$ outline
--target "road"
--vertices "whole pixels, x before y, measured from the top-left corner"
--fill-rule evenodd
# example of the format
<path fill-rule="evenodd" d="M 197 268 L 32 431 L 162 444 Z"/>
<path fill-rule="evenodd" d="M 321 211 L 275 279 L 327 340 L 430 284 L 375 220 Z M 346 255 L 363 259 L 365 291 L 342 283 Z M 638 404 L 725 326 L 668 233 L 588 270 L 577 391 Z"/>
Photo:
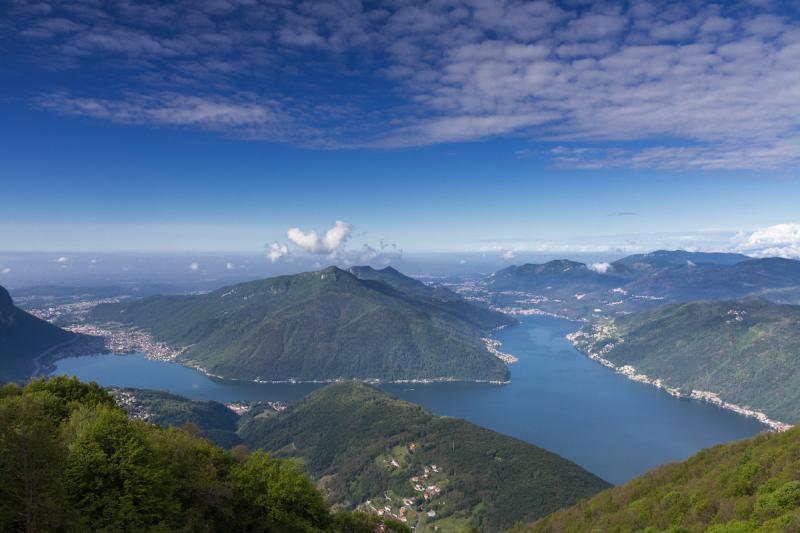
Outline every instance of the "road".
<path fill-rule="evenodd" d="M 34 366 L 34 370 L 31 377 L 36 377 L 41 370 L 41 360 L 45 357 L 49 356 L 57 350 L 73 344 L 78 341 L 81 337 L 80 335 L 74 334 L 72 338 L 68 340 L 53 346 L 48 349 L 37 356 L 33 360 Z"/>

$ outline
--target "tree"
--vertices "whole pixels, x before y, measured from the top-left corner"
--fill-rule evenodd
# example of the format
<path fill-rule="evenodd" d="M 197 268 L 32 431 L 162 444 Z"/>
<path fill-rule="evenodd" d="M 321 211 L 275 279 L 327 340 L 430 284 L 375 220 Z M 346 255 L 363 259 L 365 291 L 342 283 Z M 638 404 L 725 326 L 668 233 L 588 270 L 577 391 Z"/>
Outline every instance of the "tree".
<path fill-rule="evenodd" d="M 328 507 L 300 466 L 292 461 L 275 459 L 262 451 L 257 451 L 247 457 L 245 461 L 234 468 L 231 473 L 231 480 L 238 503 L 237 519 L 240 531 L 266 531 L 309 532 L 324 529 L 328 526 L 330 519 Z"/>
<path fill-rule="evenodd" d="M 57 438 L 56 426 L 47 414 L 42 399 L 33 399 L 20 396 L 10 396 L 0 400 L 0 523 L 14 529 L 32 532 L 49 530 L 58 526 L 64 513 L 60 512 L 64 502 L 64 494 L 60 484 L 60 474 L 63 466 L 64 448 Z"/>
<path fill-rule="evenodd" d="M 146 441 L 141 427 L 129 420 L 122 410 L 96 405 L 83 412 L 79 409 L 71 418 L 70 422 L 79 421 L 74 443 L 70 447 L 64 470 L 64 483 L 70 502 L 80 514 L 82 526 L 92 530 L 142 530 L 163 523 L 166 517 L 178 512 L 177 503 L 172 496 L 164 464 Z"/>

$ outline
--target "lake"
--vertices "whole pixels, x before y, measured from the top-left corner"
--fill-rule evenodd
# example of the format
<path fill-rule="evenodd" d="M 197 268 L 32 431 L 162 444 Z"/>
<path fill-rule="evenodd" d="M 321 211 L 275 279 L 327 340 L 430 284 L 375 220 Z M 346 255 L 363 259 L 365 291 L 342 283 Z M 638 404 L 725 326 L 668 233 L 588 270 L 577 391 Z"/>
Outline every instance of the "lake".
<path fill-rule="evenodd" d="M 495 337 L 503 343 L 501 350 L 519 357 L 519 361 L 511 366 L 511 383 L 506 385 L 466 383 L 388 384 L 380 386 L 387 392 L 427 408 L 436 414 L 460 418 L 543 447 L 576 462 L 612 483 L 621 483 L 661 464 L 683 459 L 704 447 L 751 436 L 765 429 L 759 422 L 706 403 L 673 397 L 650 386 L 628 380 L 577 352 L 564 336 L 578 327 L 573 323 L 548 317 L 523 317 L 520 324 L 500 331 Z M 167 390 L 194 399 L 211 399 L 223 402 L 260 399 L 294 402 L 322 385 L 316 384 L 262 384 L 212 379 L 195 370 L 175 364 L 149 360 L 141 353 L 126 356 L 106 355 L 66 358 L 57 362 L 54 374 L 67 374 L 106 385 Z"/>

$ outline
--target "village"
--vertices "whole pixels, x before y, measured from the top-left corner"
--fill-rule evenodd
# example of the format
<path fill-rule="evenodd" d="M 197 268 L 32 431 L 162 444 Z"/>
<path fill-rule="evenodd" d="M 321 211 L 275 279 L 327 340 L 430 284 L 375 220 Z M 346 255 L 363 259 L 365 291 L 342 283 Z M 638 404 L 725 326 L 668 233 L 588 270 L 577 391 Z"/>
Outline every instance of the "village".
<path fill-rule="evenodd" d="M 400 496 L 390 491 L 385 492 L 382 496 L 367 500 L 358 508 L 362 511 L 384 517 L 396 519 L 408 525 L 414 531 L 439 531 L 439 526 L 430 523 L 437 519 L 437 509 L 441 509 L 446 504 L 440 498 L 448 482 L 439 464 L 424 464 L 420 470 L 409 472 L 408 482 L 413 492 L 413 496 Z M 403 447 L 397 447 L 387 456 L 383 456 L 377 459 L 383 467 L 391 471 L 399 472 L 405 470 L 410 466 L 409 456 L 417 453 L 418 443 L 412 442 Z M 425 528 L 426 524 L 431 524 L 432 528 Z"/>

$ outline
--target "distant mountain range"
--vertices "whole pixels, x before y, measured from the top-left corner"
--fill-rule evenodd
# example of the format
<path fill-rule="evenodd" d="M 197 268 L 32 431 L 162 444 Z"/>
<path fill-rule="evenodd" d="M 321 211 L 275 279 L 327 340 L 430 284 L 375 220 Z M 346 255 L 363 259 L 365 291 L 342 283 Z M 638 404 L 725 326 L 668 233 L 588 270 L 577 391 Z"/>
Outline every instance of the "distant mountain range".
<path fill-rule="evenodd" d="M 6 289 L 0 286 L 0 381 L 25 381 L 44 364 L 48 362 L 48 357 L 61 348 L 67 349 L 72 344 L 91 342 L 93 338 L 69 332 L 36 317 L 16 307 Z M 97 343 L 98 349 L 102 345 Z"/>
<path fill-rule="evenodd" d="M 427 286 L 390 268 L 376 270 L 366 267 L 355 268 L 350 272 L 331 267 L 323 270 L 244 283 L 202 295 L 180 296 L 155 296 L 127 303 L 98 305 L 91 313 L 91 320 L 117 323 L 146 330 L 157 340 L 182 350 L 179 360 L 221 377 L 254 380 L 329 380 L 345 378 L 395 380 L 453 379 L 505 381 L 509 377 L 505 364 L 489 352 L 480 337 L 492 329 L 515 322 L 507 316 L 468 302 L 447 289 Z"/>
<path fill-rule="evenodd" d="M 513 533 L 534 532 L 538 533 L 605 532 L 697 532 L 720 533 L 749 532 L 800 532 L 800 471 L 797 466 L 800 455 L 800 427 L 782 433 L 763 433 L 751 439 L 718 446 L 701 451 L 685 461 L 669 464 L 649 472 L 622 485 L 602 492 L 589 500 L 555 513 L 530 525 L 514 527 Z"/>
<path fill-rule="evenodd" d="M 742 301 L 706 301 L 668 305 L 584 327 L 574 340 L 578 349 L 591 354 L 598 354 L 618 367 L 629 365 L 637 372 L 662 381 L 664 386 L 679 389 L 688 396 L 693 390 L 717 393 L 721 400 L 763 412 L 771 418 L 792 424 L 800 422 L 800 306 L 777 304 L 761 299 L 750 299 Z"/>
<path fill-rule="evenodd" d="M 543 311 L 571 318 L 583 318 L 598 314 L 617 315 L 663 304 L 713 299 L 738 299 L 753 296 L 758 296 L 785 303 L 800 303 L 800 261 L 778 258 L 753 259 L 740 254 L 687 252 L 662 250 L 646 254 L 633 255 L 611 263 L 587 264 L 564 260 L 553 261 L 543 264 L 527 264 L 503 269 L 484 280 L 484 286 L 490 291 L 492 302 L 500 308 L 516 309 L 535 307 Z"/>

